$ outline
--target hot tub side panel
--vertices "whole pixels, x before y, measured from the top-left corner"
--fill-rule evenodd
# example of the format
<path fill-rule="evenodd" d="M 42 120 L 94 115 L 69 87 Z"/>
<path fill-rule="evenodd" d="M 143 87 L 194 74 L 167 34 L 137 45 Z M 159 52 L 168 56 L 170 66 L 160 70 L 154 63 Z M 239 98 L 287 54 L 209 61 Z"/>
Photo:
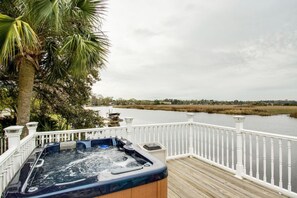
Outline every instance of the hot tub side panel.
<path fill-rule="evenodd" d="M 112 193 L 105 195 L 95 197 L 97 198 L 144 198 L 167 198 L 167 188 L 168 190 L 167 182 L 167 178 L 165 178 L 163 179 L 158 181 L 143 185 L 135 187 L 120 191 Z"/>

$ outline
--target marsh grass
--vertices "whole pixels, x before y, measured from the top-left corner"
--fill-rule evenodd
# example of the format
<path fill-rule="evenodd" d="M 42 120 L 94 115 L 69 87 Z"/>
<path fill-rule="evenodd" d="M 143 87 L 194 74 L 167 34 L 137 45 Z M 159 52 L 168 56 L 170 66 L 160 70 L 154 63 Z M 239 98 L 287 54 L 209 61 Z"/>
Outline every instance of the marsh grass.
<path fill-rule="evenodd" d="M 221 114 L 242 115 L 254 115 L 267 116 L 285 114 L 289 114 L 291 118 L 292 117 L 297 118 L 297 106 L 257 106 L 239 105 L 241 106 L 235 105 L 120 105 L 114 107 L 119 108 L 129 108 L 134 109 L 157 110 L 171 111 L 188 112 L 197 112 L 216 113 Z"/>

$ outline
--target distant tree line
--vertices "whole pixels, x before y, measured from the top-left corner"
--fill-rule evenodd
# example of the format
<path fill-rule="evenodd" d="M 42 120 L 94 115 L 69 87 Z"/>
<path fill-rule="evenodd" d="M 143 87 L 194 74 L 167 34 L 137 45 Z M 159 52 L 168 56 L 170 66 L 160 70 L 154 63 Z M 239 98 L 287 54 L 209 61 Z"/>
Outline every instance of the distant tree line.
<path fill-rule="evenodd" d="M 264 106 L 297 106 L 297 101 L 293 100 L 271 100 L 249 101 L 242 101 L 238 100 L 228 101 L 206 100 L 207 99 L 195 100 L 189 100 L 171 99 L 149 100 L 138 100 L 133 98 L 131 99 L 125 99 L 121 98 L 117 99 L 113 99 L 113 97 L 109 97 L 97 96 L 93 95 L 90 100 L 90 104 L 88 105 L 97 106 L 119 105 L 243 105 Z"/>

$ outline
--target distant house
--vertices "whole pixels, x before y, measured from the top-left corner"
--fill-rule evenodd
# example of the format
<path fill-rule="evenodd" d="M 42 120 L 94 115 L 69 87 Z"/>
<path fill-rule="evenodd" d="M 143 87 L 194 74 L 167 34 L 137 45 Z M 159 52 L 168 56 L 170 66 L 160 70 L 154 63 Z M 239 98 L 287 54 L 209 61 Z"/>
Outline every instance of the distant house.
<path fill-rule="evenodd" d="M 172 103 L 171 102 L 163 101 L 160 103 L 166 105 L 171 105 Z"/>

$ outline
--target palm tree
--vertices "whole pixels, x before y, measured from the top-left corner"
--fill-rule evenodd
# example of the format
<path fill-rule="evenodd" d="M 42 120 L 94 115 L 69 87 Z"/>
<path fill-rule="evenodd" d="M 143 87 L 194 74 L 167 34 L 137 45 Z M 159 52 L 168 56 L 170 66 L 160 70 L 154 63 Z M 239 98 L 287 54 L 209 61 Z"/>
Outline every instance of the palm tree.
<path fill-rule="evenodd" d="M 47 70 L 49 74 L 46 78 L 50 81 L 56 80 L 66 75 L 72 75 L 76 77 L 85 76 L 104 65 L 108 44 L 104 34 L 100 31 L 101 17 L 105 9 L 104 1 L 100 0 L 5 0 L 0 3 L 0 65 L 7 67 L 15 67 L 18 73 L 17 125 L 23 125 L 29 122 L 30 114 L 30 107 L 36 73 Z"/>

